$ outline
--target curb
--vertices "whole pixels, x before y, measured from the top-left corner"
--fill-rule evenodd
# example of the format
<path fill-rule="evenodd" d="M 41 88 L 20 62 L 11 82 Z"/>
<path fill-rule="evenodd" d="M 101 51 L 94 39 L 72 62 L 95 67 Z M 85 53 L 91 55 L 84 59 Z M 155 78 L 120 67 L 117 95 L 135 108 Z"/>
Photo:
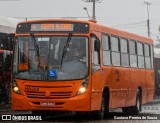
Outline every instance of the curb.
<path fill-rule="evenodd" d="M 152 100 L 152 101 L 145 104 L 143 105 L 147 105 L 156 104 L 160 104 L 160 99 L 156 99 Z"/>

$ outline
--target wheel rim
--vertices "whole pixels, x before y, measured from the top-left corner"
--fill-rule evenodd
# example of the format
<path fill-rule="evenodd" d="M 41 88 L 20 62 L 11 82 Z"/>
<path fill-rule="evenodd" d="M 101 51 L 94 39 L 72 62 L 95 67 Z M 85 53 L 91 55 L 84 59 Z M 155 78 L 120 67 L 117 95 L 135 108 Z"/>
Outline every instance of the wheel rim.
<path fill-rule="evenodd" d="M 137 100 L 137 105 L 136 106 L 138 111 L 140 111 L 140 100 L 138 95 Z"/>

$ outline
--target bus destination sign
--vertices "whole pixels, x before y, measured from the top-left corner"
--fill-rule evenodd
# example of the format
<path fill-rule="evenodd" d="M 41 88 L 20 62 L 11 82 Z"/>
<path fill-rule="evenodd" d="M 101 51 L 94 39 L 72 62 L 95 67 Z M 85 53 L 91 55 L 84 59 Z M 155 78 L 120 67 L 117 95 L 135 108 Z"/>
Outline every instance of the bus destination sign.
<path fill-rule="evenodd" d="M 57 22 L 59 21 L 55 22 L 54 21 L 52 22 L 32 22 L 22 23 L 17 25 L 16 33 L 22 33 L 20 34 L 24 33 L 37 32 L 41 32 L 41 33 L 45 32 L 49 32 L 60 33 L 58 32 L 64 33 L 68 32 L 77 33 L 88 33 L 89 31 L 89 24 L 85 23 L 75 22 Z"/>
<path fill-rule="evenodd" d="M 73 31 L 74 25 L 73 24 L 69 24 L 57 23 L 55 24 L 51 23 L 48 23 L 44 24 L 31 24 L 31 31 Z"/>

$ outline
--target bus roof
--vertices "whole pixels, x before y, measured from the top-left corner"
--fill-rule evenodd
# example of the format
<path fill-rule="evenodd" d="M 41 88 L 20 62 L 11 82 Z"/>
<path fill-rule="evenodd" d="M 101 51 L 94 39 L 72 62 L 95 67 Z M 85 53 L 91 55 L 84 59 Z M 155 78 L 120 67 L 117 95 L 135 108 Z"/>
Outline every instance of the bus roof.
<path fill-rule="evenodd" d="M 142 36 L 136 34 L 121 30 L 110 27 L 105 26 L 98 24 L 93 21 L 77 20 L 61 19 L 43 19 L 39 20 L 34 20 L 24 21 L 17 24 L 21 24 L 26 23 L 46 22 L 58 21 L 65 22 L 75 22 L 86 23 L 90 25 L 90 31 L 94 31 L 101 32 L 105 34 L 116 36 L 133 40 L 140 41 L 152 44 L 153 42 L 154 41 L 150 38 Z"/>
<path fill-rule="evenodd" d="M 64 19 L 42 19 L 38 20 L 30 20 L 19 22 L 18 24 L 28 23 L 37 22 L 49 22 L 56 21 L 69 22 L 78 22 L 85 23 L 89 23 L 89 21 L 82 20 L 78 20 Z"/>
<path fill-rule="evenodd" d="M 153 40 L 151 38 L 138 35 L 138 34 L 131 33 L 126 31 L 121 30 L 109 27 L 100 25 L 95 23 L 90 23 L 90 26 L 91 30 L 97 31 L 101 32 L 105 34 L 105 33 L 109 35 L 118 36 L 124 38 L 131 39 L 129 40 L 142 41 L 143 42 L 152 44 L 153 42 Z"/>

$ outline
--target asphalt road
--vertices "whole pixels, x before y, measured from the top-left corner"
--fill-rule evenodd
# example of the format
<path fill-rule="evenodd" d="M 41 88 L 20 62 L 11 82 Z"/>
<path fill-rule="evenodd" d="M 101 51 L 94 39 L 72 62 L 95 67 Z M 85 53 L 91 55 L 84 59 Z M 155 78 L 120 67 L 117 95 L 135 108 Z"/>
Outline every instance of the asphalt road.
<path fill-rule="evenodd" d="M 160 99 L 157 99 L 147 104 L 142 107 L 142 112 L 138 115 L 125 115 L 123 114 L 121 109 L 111 110 L 108 118 L 100 121 L 99 120 L 95 120 L 94 117 L 88 116 L 84 114 L 82 115 L 77 115 L 74 113 L 65 113 L 55 114 L 51 116 L 47 116 L 43 117 L 44 116 L 37 117 L 33 117 L 33 113 L 32 115 L 31 111 L 12 111 L 8 108 L 3 108 L 8 110 L 1 110 L 0 111 L 0 122 L 6 122 L 4 121 L 11 122 L 17 122 L 26 121 L 27 123 L 32 122 L 51 122 L 62 123 L 75 122 L 98 123 L 140 123 L 159 123 L 160 121 Z M 6 118 L 10 118 L 13 120 L 6 120 Z M 2 119 L 3 117 L 3 121 Z"/>

